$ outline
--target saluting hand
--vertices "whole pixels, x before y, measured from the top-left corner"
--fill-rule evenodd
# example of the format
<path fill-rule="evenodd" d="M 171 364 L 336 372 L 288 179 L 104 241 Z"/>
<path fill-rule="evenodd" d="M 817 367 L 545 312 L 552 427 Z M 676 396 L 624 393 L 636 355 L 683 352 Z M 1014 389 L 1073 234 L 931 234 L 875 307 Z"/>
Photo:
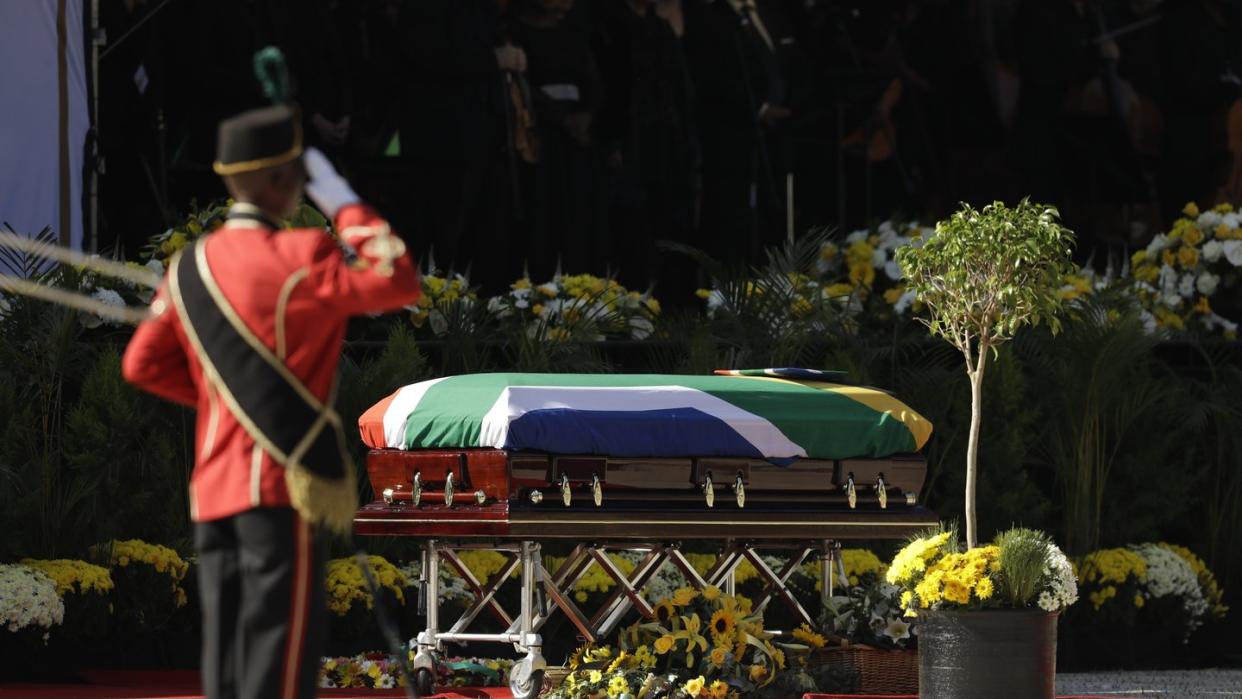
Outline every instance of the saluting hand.
<path fill-rule="evenodd" d="M 333 219 L 343 206 L 359 202 L 359 198 L 344 178 L 340 176 L 326 156 L 316 148 L 310 147 L 304 151 L 303 160 L 309 180 L 305 188 L 306 194 L 324 214 Z"/>

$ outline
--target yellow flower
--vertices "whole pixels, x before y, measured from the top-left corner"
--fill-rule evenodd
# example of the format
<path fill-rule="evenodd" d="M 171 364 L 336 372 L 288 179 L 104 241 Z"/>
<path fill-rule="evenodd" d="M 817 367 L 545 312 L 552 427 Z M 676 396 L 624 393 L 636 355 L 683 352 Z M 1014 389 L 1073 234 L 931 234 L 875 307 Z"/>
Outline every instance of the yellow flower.
<path fill-rule="evenodd" d="M 654 298 L 648 298 L 645 302 L 646 307 L 648 311 L 654 315 L 658 315 L 661 311 L 661 307 L 658 301 Z"/>
<path fill-rule="evenodd" d="M 511 284 L 511 288 L 515 290 L 528 289 L 532 287 L 531 280 L 527 277 L 523 277 Z"/>
<path fill-rule="evenodd" d="M 695 290 L 695 294 L 698 298 L 706 300 L 711 296 L 712 292 L 710 289 L 700 288 Z"/>
<path fill-rule="evenodd" d="M 1153 264 L 1144 263 L 1134 268 L 1133 275 L 1137 280 L 1149 283 L 1155 282 L 1159 277 L 1159 270 Z"/>
<path fill-rule="evenodd" d="M 757 682 L 762 679 L 767 673 L 766 667 L 761 665 L 752 665 L 749 669 L 748 677 L 753 682 Z"/>
<path fill-rule="evenodd" d="M 675 639 L 668 634 L 657 639 L 654 643 L 654 649 L 656 653 L 662 655 L 672 650 L 675 644 Z"/>
<path fill-rule="evenodd" d="M 629 686 L 623 676 L 618 675 L 611 678 L 608 685 L 607 694 L 610 699 L 616 699 L 629 691 Z"/>
<path fill-rule="evenodd" d="M 704 687 L 705 682 L 704 677 L 700 676 L 698 677 L 687 681 L 683 687 L 684 691 L 691 697 L 697 697 Z"/>
<path fill-rule="evenodd" d="M 709 655 L 709 660 L 711 664 L 718 668 L 723 666 L 727 659 L 728 651 L 722 647 L 718 646 L 713 648 Z"/>
<path fill-rule="evenodd" d="M 1172 249 L 1165 249 L 1161 254 L 1161 259 L 1164 266 L 1171 267 L 1175 267 L 1177 260 L 1177 255 Z"/>
<path fill-rule="evenodd" d="M 714 601 L 720 597 L 721 591 L 718 587 L 711 585 L 707 585 L 701 592 L 705 600 L 710 601 Z"/>
<path fill-rule="evenodd" d="M 845 283 L 838 283 L 836 284 L 828 284 L 828 286 L 823 288 L 823 297 L 828 298 L 838 298 L 845 297 L 853 293 L 853 287 Z"/>
<path fill-rule="evenodd" d="M 1178 260 L 1184 268 L 1189 268 L 1195 266 L 1199 260 L 1199 250 L 1190 246 L 1182 246 L 1178 252 Z"/>
<path fill-rule="evenodd" d="M 884 292 L 883 297 L 886 303 L 893 305 L 897 303 L 897 302 L 905 292 L 904 286 L 899 285 L 888 289 Z"/>
<path fill-rule="evenodd" d="M 675 590 L 672 599 L 674 605 L 679 606 L 685 606 L 691 603 L 699 594 L 697 590 L 691 587 L 683 587 Z"/>
<path fill-rule="evenodd" d="M 709 625 L 710 633 L 714 639 L 730 639 L 736 626 L 736 619 L 733 613 L 726 609 L 722 609 L 715 612 L 711 618 Z"/>
<path fill-rule="evenodd" d="M 1208 314 L 1212 312 L 1209 302 L 1208 297 L 1204 296 L 1200 296 L 1194 307 L 1195 311 L 1201 314 Z"/>
<path fill-rule="evenodd" d="M 1183 214 L 1189 217 L 1197 217 L 1201 214 L 1196 203 L 1192 201 L 1187 203 L 1182 210 Z"/>
<path fill-rule="evenodd" d="M 988 577 L 983 577 L 976 585 L 975 591 L 980 600 L 984 600 L 989 599 L 994 592 L 992 579 Z"/>
<path fill-rule="evenodd" d="M 792 634 L 795 638 L 801 640 L 809 646 L 815 649 L 821 649 L 826 645 L 827 641 L 825 637 L 814 631 L 804 622 L 799 628 L 794 630 Z"/>
<path fill-rule="evenodd" d="M 1145 605 L 1145 601 L 1144 597 L 1140 594 L 1135 594 L 1134 598 L 1133 603 L 1136 608 L 1141 608 Z"/>
<path fill-rule="evenodd" d="M 1182 239 L 1186 245 L 1195 246 L 1199 245 L 1204 239 L 1204 233 L 1196 226 L 1189 226 L 1184 230 Z M 1220 224 L 1217 228 L 1218 234 L 1221 229 L 1228 230 L 1228 227 L 1224 224 Z"/>
<path fill-rule="evenodd" d="M 729 686 L 720 680 L 715 680 L 708 688 L 709 696 L 713 699 L 726 699 L 729 693 Z"/>
<path fill-rule="evenodd" d="M 1148 257 L 1145 249 L 1140 249 L 1131 255 L 1131 264 L 1133 267 L 1137 267 L 1141 264 L 1146 261 Z"/>
<path fill-rule="evenodd" d="M 670 600 L 663 600 L 656 604 L 653 610 L 655 619 L 662 624 L 666 624 L 677 615 L 675 608 Z"/>
<path fill-rule="evenodd" d="M 786 665 L 786 659 L 783 650 L 778 648 L 770 647 L 770 653 L 778 669 L 785 669 Z"/>
<path fill-rule="evenodd" d="M 597 670 L 590 670 L 588 676 L 589 682 L 593 684 L 601 682 L 603 676 L 601 671 Z"/>

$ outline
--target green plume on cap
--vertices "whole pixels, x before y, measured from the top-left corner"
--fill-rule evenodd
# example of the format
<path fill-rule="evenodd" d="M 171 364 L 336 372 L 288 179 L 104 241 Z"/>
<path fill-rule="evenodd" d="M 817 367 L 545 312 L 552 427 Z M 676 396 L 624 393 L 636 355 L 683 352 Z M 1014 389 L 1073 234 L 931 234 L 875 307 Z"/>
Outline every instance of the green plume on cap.
<path fill-rule="evenodd" d="M 265 95 L 276 104 L 283 104 L 288 102 L 290 98 L 290 80 L 284 55 L 278 47 L 270 46 L 257 52 L 254 57 L 254 68 L 256 76 L 262 86 Z"/>

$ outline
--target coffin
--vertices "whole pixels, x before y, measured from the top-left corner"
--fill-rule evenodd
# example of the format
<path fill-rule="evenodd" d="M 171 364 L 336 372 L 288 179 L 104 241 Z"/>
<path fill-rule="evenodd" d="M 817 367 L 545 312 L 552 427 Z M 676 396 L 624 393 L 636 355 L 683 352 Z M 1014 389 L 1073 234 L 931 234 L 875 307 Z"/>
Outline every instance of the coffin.
<path fill-rule="evenodd" d="M 900 538 L 936 523 L 936 515 L 917 504 L 927 465 L 919 452 L 931 434 L 931 424 L 885 391 L 835 382 L 801 370 L 767 371 L 761 374 L 700 376 L 658 375 L 486 374 L 444 378 L 404 387 L 365 413 L 359 421 L 364 440 L 372 449 L 366 462 L 375 500 L 360 509 L 355 521 L 358 534 L 436 537 L 666 539 L 817 539 Z"/>

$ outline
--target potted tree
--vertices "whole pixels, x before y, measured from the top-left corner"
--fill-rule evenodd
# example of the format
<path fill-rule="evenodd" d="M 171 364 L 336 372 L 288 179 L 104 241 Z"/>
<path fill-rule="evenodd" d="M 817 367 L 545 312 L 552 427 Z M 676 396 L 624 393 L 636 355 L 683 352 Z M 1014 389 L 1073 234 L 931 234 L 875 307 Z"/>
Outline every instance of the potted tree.
<path fill-rule="evenodd" d="M 1023 200 L 1014 208 L 997 201 L 978 210 L 964 203 L 948 220 L 939 222 L 930 238 L 914 240 L 895 254 L 910 288 L 926 309 L 925 323 L 933 334 L 944 338 L 962 353 L 971 387 L 971 422 L 967 444 L 965 508 L 966 549 L 959 552 L 956 532 L 944 532 L 914 541 L 895 558 L 888 574 L 889 582 L 904 587 L 903 606 L 919 617 L 920 697 L 1010 697 L 1052 698 L 1055 673 L 1056 615 L 1076 598 L 1073 574 L 1059 549 L 1043 534 L 1022 529 L 1002 534 L 993 545 L 978 547 L 976 500 L 978 442 L 982 420 L 982 387 L 988 360 L 1024 326 L 1047 322 L 1055 335 L 1059 330 L 1062 278 L 1071 272 L 1072 233 L 1060 225 L 1057 209 Z"/>

